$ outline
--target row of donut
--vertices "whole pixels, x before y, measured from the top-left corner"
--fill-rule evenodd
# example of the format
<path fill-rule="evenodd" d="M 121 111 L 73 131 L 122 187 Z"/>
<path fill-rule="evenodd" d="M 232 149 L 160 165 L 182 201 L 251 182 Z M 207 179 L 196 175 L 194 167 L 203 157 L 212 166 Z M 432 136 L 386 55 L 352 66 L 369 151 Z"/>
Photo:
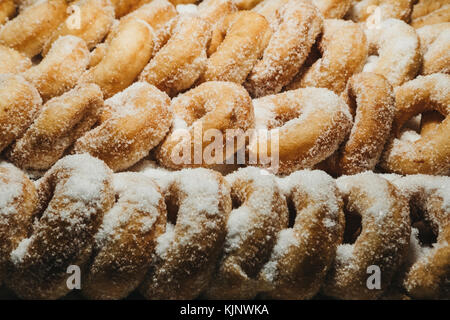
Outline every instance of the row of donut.
<path fill-rule="evenodd" d="M 90 299 L 121 299 L 137 289 L 147 299 L 193 299 L 200 296 L 217 299 L 249 299 L 257 297 L 284 299 L 310 299 L 319 293 L 341 299 L 365 299 L 410 297 L 417 298 L 450 298 L 450 178 L 421 175 L 402 176 L 394 175 L 382 176 L 369 172 L 333 179 L 322 171 L 299 171 L 281 179 L 255 167 L 243 168 L 224 177 L 215 171 L 201 168 L 170 172 L 146 163 L 141 165 L 138 172 L 113 173 L 102 161 L 84 154 L 68 156 L 58 161 L 41 179 L 34 183 L 20 170 L 9 164 L 0 164 L 0 280 L 20 297 L 54 299 L 67 295 L 68 266 L 77 265 L 81 271 L 81 294 Z M 411 228 L 411 222 L 429 225 L 437 239 L 428 243 L 419 241 L 421 229 Z M 378 286 L 370 286 L 371 268 L 378 268 Z"/>
<path fill-rule="evenodd" d="M 145 81 L 172 96 L 207 81 L 228 81 L 243 84 L 253 97 L 259 97 L 301 87 L 325 87 L 339 94 L 343 91 L 350 76 L 364 69 L 384 76 L 395 87 L 422 74 L 449 73 L 449 21 L 425 26 L 417 31 L 402 20 L 394 19 L 380 20 L 376 26 L 336 19 L 324 19 L 318 7 L 306 0 L 266 1 L 251 10 L 238 11 L 233 0 L 205 0 L 194 10 L 183 10 L 178 14 L 175 7 L 167 0 L 155 0 L 141 6 L 118 20 L 114 20 L 114 7 L 109 0 L 80 0 L 75 2 L 81 18 L 75 28 L 71 16 L 67 17 L 65 0 L 46 0 L 27 5 L 18 15 L 0 28 L 0 72 L 23 72 L 25 77 L 36 86 L 44 101 L 61 94 L 78 83 L 89 82 L 99 85 L 106 99 L 125 89 L 137 79 Z M 75 36 L 85 41 L 73 39 L 62 44 L 56 40 L 65 36 Z M 30 58 L 40 54 L 45 58 L 33 67 Z"/>
<path fill-rule="evenodd" d="M 251 164 L 249 159 L 261 159 L 265 154 L 278 159 L 277 173 L 286 174 L 305 168 L 320 168 L 336 176 L 372 170 L 402 174 L 417 174 L 448 175 L 450 171 L 450 76 L 441 73 L 418 77 L 397 88 L 394 95 L 391 85 L 380 75 L 365 72 L 352 76 L 340 97 L 326 88 L 301 88 L 252 100 L 243 86 L 230 82 L 206 82 L 171 100 L 165 93 L 145 82 L 137 82 L 103 102 L 101 89 L 96 84 L 81 84 L 58 97 L 52 98 L 43 105 L 37 90 L 20 75 L 0 74 L 0 149 L 10 161 L 22 169 L 45 171 L 67 153 L 88 153 L 104 161 L 115 171 L 126 170 L 152 152 L 162 166 L 173 169 L 224 164 L 240 150 L 247 150 L 246 163 Z M 408 126 L 408 120 L 424 112 L 419 129 L 419 134 Z M 192 160 L 197 148 L 205 154 L 214 153 L 211 162 Z M 228 130 L 232 130 L 237 142 L 230 153 Z M 206 137 L 209 129 L 217 130 L 222 136 Z M 181 152 L 189 161 L 179 162 L 177 157 Z M 267 167 L 272 163 L 257 161 L 256 165 Z M 64 37 L 57 41 L 72 40 Z M 196 139 L 200 131 L 202 140 Z"/>

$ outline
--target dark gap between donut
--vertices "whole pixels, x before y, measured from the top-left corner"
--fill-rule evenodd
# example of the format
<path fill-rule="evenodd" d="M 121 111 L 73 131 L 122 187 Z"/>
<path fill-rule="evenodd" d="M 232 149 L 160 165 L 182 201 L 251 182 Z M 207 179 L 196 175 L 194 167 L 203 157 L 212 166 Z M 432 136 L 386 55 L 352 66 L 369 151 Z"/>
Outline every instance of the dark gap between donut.
<path fill-rule="evenodd" d="M 179 210 L 179 204 L 175 196 L 170 193 L 164 199 L 166 205 L 167 213 L 167 222 L 172 224 L 175 225 L 176 223 Z"/>
<path fill-rule="evenodd" d="M 418 236 L 421 245 L 426 247 L 430 247 L 437 242 L 438 232 L 437 228 L 433 228 L 432 224 L 428 220 L 424 218 L 426 216 L 424 211 L 420 208 L 420 204 L 419 204 L 414 201 L 410 201 L 410 213 L 411 225 L 419 231 Z"/>
<path fill-rule="evenodd" d="M 238 208 L 242 205 L 242 201 L 236 194 L 232 193 L 231 195 L 232 203 L 232 208 L 233 210 Z"/>
<path fill-rule="evenodd" d="M 292 197 L 288 197 L 286 198 L 288 209 L 288 228 L 293 228 L 293 227 L 295 223 L 297 212 L 295 204 Z"/>
<path fill-rule="evenodd" d="M 345 244 L 354 244 L 361 233 L 362 229 L 362 219 L 361 215 L 355 212 L 345 210 L 345 226 L 343 242 Z"/>

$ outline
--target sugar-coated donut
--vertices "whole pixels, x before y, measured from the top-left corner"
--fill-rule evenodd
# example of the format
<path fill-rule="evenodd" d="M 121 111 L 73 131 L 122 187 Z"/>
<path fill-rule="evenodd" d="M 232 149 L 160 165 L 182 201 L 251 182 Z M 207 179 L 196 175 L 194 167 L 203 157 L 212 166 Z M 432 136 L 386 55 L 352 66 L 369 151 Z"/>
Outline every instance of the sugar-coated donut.
<path fill-rule="evenodd" d="M 278 173 L 287 174 L 300 169 L 312 167 L 332 154 L 349 134 L 352 124 L 352 117 L 345 102 L 331 91 L 323 88 L 305 88 L 290 91 L 253 100 L 255 112 L 255 124 L 257 133 L 251 138 L 248 148 L 250 159 L 258 159 L 257 164 L 263 166 L 267 165 L 260 159 L 266 156 L 272 159 L 278 157 L 279 164 Z M 263 129 L 262 133 L 257 132 Z"/>
<path fill-rule="evenodd" d="M 16 5 L 14 0 L 5 0 L 1 2 L 0 3 L 0 25 L 8 21 L 8 19 L 12 18 L 16 11 Z"/>
<path fill-rule="evenodd" d="M 245 139 L 242 139 L 248 129 L 253 128 L 254 122 L 253 108 L 250 96 L 242 86 L 231 82 L 219 82 L 213 81 L 204 83 L 173 99 L 171 106 L 175 118 L 171 131 L 156 151 L 156 157 L 159 163 L 163 166 L 176 169 L 186 167 L 210 166 L 223 163 L 240 149 L 244 147 Z M 236 130 L 237 142 L 233 150 L 228 150 L 226 140 L 233 137 L 227 136 L 227 130 Z M 208 135 L 217 133 L 222 136 L 213 139 L 224 139 L 213 143 L 219 143 L 218 147 L 209 151 L 212 138 Z"/>
<path fill-rule="evenodd" d="M 394 118 L 393 127 L 390 140 L 385 149 L 380 166 L 389 172 L 401 174 L 414 174 L 419 173 L 437 175 L 450 175 L 450 146 L 448 138 L 450 133 L 450 76 L 440 73 L 427 76 L 420 76 L 397 88 L 396 93 L 396 114 Z M 417 115 L 429 111 L 438 111 L 445 119 L 430 132 L 424 135 L 413 134 L 405 138 L 401 135 L 403 127 L 408 120 Z"/>
<path fill-rule="evenodd" d="M 82 285 L 82 294 L 90 299 L 120 299 L 125 297 L 142 282 L 149 268 L 155 250 L 157 238 L 164 233 L 166 224 L 166 207 L 163 197 L 154 181 L 141 173 L 116 173 L 113 178 L 114 191 L 117 199 L 114 205 L 104 216 L 103 222 L 98 232 L 95 236 L 94 256 L 87 272 L 86 278 Z"/>
<path fill-rule="evenodd" d="M 44 170 L 48 169 L 67 152 L 68 148 L 79 138 L 92 128 L 99 118 L 100 111 L 103 106 L 102 94 L 99 87 L 94 84 L 88 84 L 77 87 L 58 97 L 52 99 L 45 103 L 34 122 L 20 138 L 11 147 L 7 154 L 8 159 L 17 166 L 23 169 Z"/>
<path fill-rule="evenodd" d="M 19 51 L 31 58 L 41 52 L 45 43 L 51 36 L 54 30 L 66 17 L 67 4 L 65 0 L 44 0 L 37 1 L 33 4 L 23 9 L 18 16 L 2 25 L 0 29 L 0 44 L 6 45 Z"/>
<path fill-rule="evenodd" d="M 353 1 L 351 0 L 312 0 L 312 3 L 317 6 L 320 11 L 326 19 L 339 19 L 343 18 L 350 8 Z"/>
<path fill-rule="evenodd" d="M 226 181 L 231 185 L 231 197 L 233 204 L 233 209 L 228 220 L 225 241 L 221 260 L 206 294 L 211 299 L 253 299 L 260 290 L 258 275 L 261 269 L 269 259 L 273 248 L 277 240 L 277 234 L 288 225 L 288 212 L 286 201 L 282 195 L 276 183 L 275 176 L 271 175 L 265 175 L 260 168 L 248 167 L 226 176 Z"/>
<path fill-rule="evenodd" d="M 316 87 L 327 88 L 339 94 L 344 90 L 348 80 L 352 75 L 361 71 L 367 58 L 368 50 L 366 37 L 361 26 L 350 21 L 332 19 L 324 21 L 324 29 L 320 46 L 323 56 L 318 60 L 308 69 L 304 73 L 300 72 L 286 88 L 293 89 L 308 87 Z"/>
<path fill-rule="evenodd" d="M 320 13 L 316 7 L 301 0 L 292 0 L 276 11 L 276 29 L 269 42 L 262 59 L 257 63 L 248 77 L 245 87 L 255 97 L 259 97 L 280 92 L 282 88 L 291 82 L 295 75 L 299 72 L 319 34 L 321 33 L 322 29 L 323 20 Z"/>
<path fill-rule="evenodd" d="M 97 84 L 101 89 L 106 99 L 125 89 L 134 82 L 136 78 L 148 62 L 153 52 L 155 38 L 153 30 L 144 20 L 138 19 L 127 19 L 124 23 L 120 23 L 114 32 L 114 36 L 107 47 L 104 55 L 100 61 L 83 75 L 81 82 L 91 82 Z"/>
<path fill-rule="evenodd" d="M 36 220 L 33 224 L 28 226 L 31 232 L 21 239 L 20 243 L 11 253 L 10 259 L 12 264 L 10 272 L 5 280 L 8 287 L 12 289 L 19 297 L 31 299 L 56 299 L 65 295 L 70 291 L 66 283 L 68 275 L 67 268 L 71 265 L 76 265 L 82 268 L 89 260 L 91 254 L 94 237 L 102 221 L 104 213 L 114 204 L 114 194 L 112 186 L 112 172 L 104 163 L 87 155 L 76 155 L 64 158 L 56 163 L 37 184 L 38 203 L 37 210 L 33 213 Z"/>
<path fill-rule="evenodd" d="M 364 71 L 372 72 L 380 74 L 387 78 L 390 83 L 395 87 L 400 85 L 407 81 L 415 78 L 419 71 L 421 63 L 420 44 L 419 39 L 414 29 L 403 21 L 395 19 L 389 19 L 382 22 L 378 28 L 374 28 L 366 29 L 366 33 L 369 44 L 369 55 L 378 55 L 378 60 L 369 67 L 365 67 Z"/>
<path fill-rule="evenodd" d="M 415 28 L 420 28 L 427 25 L 439 24 L 440 23 L 450 22 L 450 1 L 446 0 L 431 0 L 429 1 L 420 1 L 414 8 L 412 16 L 411 25 Z M 423 3 L 427 8 L 424 10 L 416 10 L 416 7 L 419 7 Z"/>
<path fill-rule="evenodd" d="M 354 1 L 347 14 L 349 18 L 356 22 L 370 21 L 372 18 L 376 23 L 390 18 L 399 19 L 408 22 L 410 17 L 415 0 L 363 0 L 361 1 Z"/>
<path fill-rule="evenodd" d="M 230 188 L 221 175 L 211 170 L 200 168 L 195 169 L 188 169 L 166 174 L 161 180 L 161 189 L 167 205 L 169 223 L 164 234 L 159 237 L 154 260 L 151 265 L 148 275 L 140 287 L 140 291 L 147 299 L 193 299 L 207 289 L 219 257 L 224 242 L 226 231 L 226 224 L 231 208 Z"/>
<path fill-rule="evenodd" d="M 188 15 L 181 16 L 172 23 L 170 34 L 172 36 L 166 44 L 150 61 L 139 76 L 140 81 L 145 81 L 155 86 L 159 89 L 165 92 L 170 96 L 174 96 L 180 92 L 191 87 L 204 71 L 206 67 L 206 54 L 207 46 L 211 38 L 211 25 L 203 19 L 193 16 Z"/>
<path fill-rule="evenodd" d="M 280 180 L 279 184 L 283 194 L 286 198 L 292 213 L 291 219 L 292 227 L 285 227 L 278 235 L 277 240 L 270 258 L 261 271 L 259 277 L 263 282 L 264 296 L 274 299 L 310 299 L 318 293 L 333 262 L 338 244 L 342 242 L 345 221 L 342 208 L 343 204 L 335 183 L 333 179 L 322 171 L 304 171 L 296 172 Z"/>
<path fill-rule="evenodd" d="M 222 40 L 214 52 L 209 51 L 210 55 L 207 61 L 206 68 L 200 80 L 201 82 L 210 81 L 229 81 L 241 84 L 243 83 L 262 54 L 267 45 L 272 34 L 269 24 L 265 18 L 257 13 L 250 11 L 240 11 L 229 15 L 223 20 L 221 27 L 219 26 Z M 244 30 L 241 26 L 246 26 Z"/>
<path fill-rule="evenodd" d="M 428 25 L 416 30 L 420 40 L 421 50 L 423 57 L 423 61 L 421 73 L 425 75 L 436 73 L 445 73 L 450 74 L 450 22 Z"/>
<path fill-rule="evenodd" d="M 150 150 L 159 144 L 169 130 L 172 119 L 172 112 L 169 108 L 170 100 L 168 96 L 154 87 L 144 82 L 136 82 L 128 88 L 105 101 L 105 108 L 100 117 L 99 125 L 77 140 L 73 149 L 74 153 L 88 153 L 106 162 L 110 168 L 115 171 L 127 169 L 146 156 Z"/>
<path fill-rule="evenodd" d="M 324 170 L 328 171 L 335 175 L 348 175 L 360 173 L 369 170 L 374 170 L 390 134 L 395 111 L 395 103 L 392 87 L 389 83 L 383 76 L 372 73 L 361 73 L 353 76 L 347 84 L 347 88 L 343 93 L 343 97 L 349 106 L 354 118 L 354 124 L 349 137 L 340 147 L 338 151 L 324 162 Z"/>
<path fill-rule="evenodd" d="M 71 89 L 77 84 L 81 75 L 86 69 L 89 62 L 89 52 L 84 41 L 77 37 L 69 35 L 58 38 L 52 45 L 51 49 L 42 61 L 38 64 L 30 68 L 23 73 L 24 78 L 34 85 L 38 90 L 43 100 L 46 101 L 53 97 L 58 96 Z"/>
<path fill-rule="evenodd" d="M 37 193 L 33 183 L 18 169 L 11 165 L 2 165 L 0 167 L 0 286 L 3 281 L 7 273 L 10 253 L 17 247 L 22 239 L 26 238 L 31 229 L 33 218 L 33 213 L 37 206 Z"/>
<path fill-rule="evenodd" d="M 242 10 L 249 10 L 253 8 L 259 3 L 264 0 L 234 0 L 234 1 L 239 9 Z"/>
<path fill-rule="evenodd" d="M 1 45 L 0 46 L 0 74 L 9 73 L 20 73 L 28 69 L 32 66 L 31 60 L 26 56 L 19 52 L 11 48 Z"/>
<path fill-rule="evenodd" d="M 80 15 L 79 21 L 77 21 L 70 16 L 56 28 L 49 39 L 47 40 L 43 49 L 43 54 L 45 55 L 51 47 L 52 43 L 60 37 L 62 36 L 69 35 L 77 36 L 85 41 L 88 49 L 91 49 L 105 37 L 109 31 L 114 21 L 114 9 L 109 0 L 79 0 L 71 3 L 71 6 L 76 6 L 78 11 L 75 13 Z M 71 21 L 72 18 L 75 21 Z"/>
<path fill-rule="evenodd" d="M 16 139 L 20 137 L 32 123 L 42 106 L 42 100 L 36 88 L 29 83 L 21 76 L 9 74 L 0 74 L 0 152 L 2 151 Z"/>
<path fill-rule="evenodd" d="M 141 5 L 149 2 L 152 0 L 110 0 L 113 7 L 114 7 L 115 17 L 118 19 L 126 15 L 135 10 Z"/>
<path fill-rule="evenodd" d="M 381 296 L 388 287 L 396 271 L 403 262 L 407 254 L 410 236 L 410 223 L 408 202 L 399 190 L 386 180 L 370 172 L 367 172 L 352 176 L 343 176 L 337 180 L 337 186 L 344 200 L 344 211 L 346 215 L 346 222 L 350 221 L 351 217 L 359 216 L 361 220 L 361 234 L 352 234 L 348 242 L 338 246 L 334 263 L 331 271 L 328 275 L 323 290 L 324 294 L 330 296 L 342 299 L 375 299 Z M 378 267 L 381 273 L 380 286 L 376 291 L 368 287 L 367 282 L 369 275 L 368 268 L 373 266 Z M 345 231 L 355 231 L 348 225 Z"/>
<path fill-rule="evenodd" d="M 450 295 L 449 277 L 450 273 L 450 186 L 448 177 L 443 177 L 420 175 L 412 175 L 393 180 L 393 182 L 399 189 L 403 191 L 410 203 L 411 210 L 419 213 L 419 219 L 423 220 L 430 224 L 434 232 L 437 236 L 436 242 L 430 247 L 421 246 L 417 238 L 411 244 L 411 250 L 413 250 L 406 274 L 403 277 L 403 285 L 409 295 L 416 299 L 448 299 Z"/>

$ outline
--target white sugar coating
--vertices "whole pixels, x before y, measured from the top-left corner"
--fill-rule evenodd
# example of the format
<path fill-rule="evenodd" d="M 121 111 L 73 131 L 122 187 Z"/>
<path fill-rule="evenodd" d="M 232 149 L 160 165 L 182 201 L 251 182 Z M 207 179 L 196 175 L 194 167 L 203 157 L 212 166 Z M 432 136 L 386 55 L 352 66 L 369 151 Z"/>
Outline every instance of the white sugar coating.
<path fill-rule="evenodd" d="M 240 248 L 240 245 L 244 239 L 252 225 L 252 221 L 251 217 L 252 213 L 248 206 L 240 206 L 242 207 L 232 210 L 232 211 L 227 222 L 227 233 L 226 240 L 224 248 L 224 252 L 226 253 L 234 251 Z"/>
<path fill-rule="evenodd" d="M 353 253 L 355 246 L 351 244 L 341 244 L 337 247 L 336 256 L 336 263 L 340 265 L 344 265 L 351 266 L 352 264 Z"/>
<path fill-rule="evenodd" d="M 374 72 L 376 68 L 379 58 L 380 57 L 375 55 L 372 55 L 368 56 L 366 63 L 363 68 L 363 72 Z"/>
<path fill-rule="evenodd" d="M 371 68 L 373 72 L 383 74 L 393 86 L 397 86 L 410 79 L 410 74 L 417 70 L 419 66 L 418 60 L 420 47 L 419 40 L 414 28 L 400 20 L 394 19 L 387 19 L 381 23 L 380 28 L 374 28 L 366 29 L 366 35 L 371 49 L 370 53 L 378 51 L 379 58 L 375 66 Z M 389 69 L 385 68 L 389 64 Z"/>
<path fill-rule="evenodd" d="M 301 190 L 301 192 L 305 192 L 316 205 L 325 206 L 327 214 L 324 218 L 323 223 L 325 227 L 331 230 L 335 229 L 337 227 L 338 215 L 340 211 L 339 199 L 336 195 L 337 192 L 335 183 L 332 177 L 322 171 L 316 170 L 313 171 L 309 170 L 303 170 L 292 173 L 290 176 L 278 179 L 278 184 L 283 193 L 286 197 L 290 197 L 292 192 L 297 189 Z"/>
<path fill-rule="evenodd" d="M 401 132 L 398 138 L 400 140 L 407 142 L 413 142 L 417 141 L 421 139 L 421 135 L 415 131 L 413 130 L 405 130 Z"/>
<path fill-rule="evenodd" d="M 184 15 L 188 14 L 193 15 L 199 15 L 198 6 L 194 4 L 180 4 L 176 6 L 176 10 L 180 15 Z"/>
<path fill-rule="evenodd" d="M 273 282 L 277 275 L 278 269 L 278 262 L 284 255 L 288 253 L 289 249 L 294 246 L 299 246 L 299 242 L 296 235 L 294 230 L 292 228 L 288 228 L 281 231 L 278 235 L 277 241 L 275 245 L 271 254 L 270 260 L 264 266 L 261 271 L 262 276 L 269 282 Z"/>
<path fill-rule="evenodd" d="M 164 192 L 168 189 L 169 185 L 173 180 L 173 171 L 164 168 L 157 165 L 156 161 L 147 160 L 143 160 L 132 168 L 131 170 L 141 173 L 151 178 L 156 182 L 163 192 Z"/>
<path fill-rule="evenodd" d="M 151 230 L 159 215 L 158 207 L 161 200 L 162 196 L 154 183 L 150 178 L 138 173 L 118 173 L 113 176 L 113 180 L 114 190 L 116 194 L 116 204 L 105 214 L 103 223 L 95 237 L 98 246 L 101 247 L 103 242 L 120 236 L 116 229 L 123 227 L 125 228 L 132 220 L 137 220 L 141 225 L 141 232 L 147 232 Z"/>
<path fill-rule="evenodd" d="M 162 259 L 166 258 L 166 255 L 169 250 L 174 242 L 175 236 L 175 227 L 172 223 L 167 223 L 166 227 L 166 231 L 157 239 L 157 244 L 155 250 L 156 255 L 162 258 Z"/>
<path fill-rule="evenodd" d="M 426 254 L 429 253 L 429 252 L 428 248 L 422 247 L 419 240 L 419 230 L 415 228 L 411 228 L 410 245 L 409 244 L 408 254 L 406 259 L 406 263 L 409 267 L 415 263 L 420 259 Z"/>
<path fill-rule="evenodd" d="M 127 88 L 111 97 L 105 101 L 105 105 L 112 111 L 112 116 L 115 118 L 119 118 L 129 116 L 139 116 L 140 112 L 140 108 L 144 107 L 149 108 L 154 108 L 158 104 L 165 104 L 165 96 L 162 94 L 152 94 L 152 92 L 160 93 L 158 89 L 155 91 L 153 86 L 145 82 L 135 82 Z M 141 106 L 142 100 L 143 99 L 139 99 L 143 96 L 151 96 L 152 104 Z"/>
<path fill-rule="evenodd" d="M 7 169 L 6 172 L 0 172 L 0 223 L 2 220 L 2 216 L 8 215 L 16 213 L 16 205 L 23 197 L 23 193 L 22 195 L 24 184 L 23 186 L 24 177 L 21 171 L 12 165 L 4 162 L 0 162 L 0 167 L 3 167 Z"/>
<path fill-rule="evenodd" d="M 12 251 L 10 257 L 12 263 L 18 266 L 21 262 L 22 263 L 28 252 L 29 247 L 32 241 L 32 236 L 31 238 L 27 238 L 22 240 L 17 247 L 17 248 Z"/>
<path fill-rule="evenodd" d="M 419 197 L 424 200 L 429 197 L 434 195 L 440 198 L 442 202 L 441 209 L 450 214 L 450 178 L 446 176 L 434 176 L 418 174 L 419 175 L 411 175 L 403 177 L 404 178 L 394 180 L 393 183 L 405 194 L 407 198 L 415 197 Z"/>

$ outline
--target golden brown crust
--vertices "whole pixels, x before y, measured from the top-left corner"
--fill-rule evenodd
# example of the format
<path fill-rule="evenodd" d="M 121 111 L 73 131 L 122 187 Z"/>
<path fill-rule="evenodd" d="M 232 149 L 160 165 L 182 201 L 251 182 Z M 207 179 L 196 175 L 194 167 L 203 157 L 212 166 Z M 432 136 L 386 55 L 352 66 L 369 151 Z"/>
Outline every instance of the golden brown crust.
<path fill-rule="evenodd" d="M 42 108 L 38 116 L 22 137 L 15 142 L 7 152 L 8 159 L 16 165 L 23 169 L 44 170 L 48 169 L 67 152 L 68 148 L 79 138 L 92 128 L 99 118 L 100 111 L 103 106 L 103 100 L 100 88 L 94 84 L 87 84 L 75 88 L 60 96 L 49 100 Z"/>
<path fill-rule="evenodd" d="M 147 156 L 149 151 L 159 144 L 169 130 L 172 119 L 172 113 L 169 108 L 170 100 L 168 96 L 153 86 L 143 82 L 137 82 L 104 102 L 105 106 L 101 116 L 99 126 L 88 132 L 76 141 L 73 151 L 77 153 L 88 153 L 104 161 L 115 171 L 125 170 Z"/>
<path fill-rule="evenodd" d="M 352 124 L 351 115 L 345 102 L 331 91 L 321 88 L 303 88 L 253 100 L 256 120 L 256 129 L 264 129 L 263 134 L 256 134 L 250 141 L 248 148 L 251 159 L 260 159 L 265 156 L 272 158 L 272 163 L 267 165 L 274 165 L 273 159 L 279 159 L 278 173 L 283 174 L 291 173 L 296 170 L 312 167 L 332 154 L 349 134 Z M 257 165 L 266 166 L 262 161 L 258 161 Z"/>
<path fill-rule="evenodd" d="M 8 21 L 8 19 L 12 18 L 16 11 L 16 5 L 14 0 L 5 0 L 1 2 L 0 3 L 0 25 Z"/>
<path fill-rule="evenodd" d="M 79 21 L 72 21 L 70 16 L 53 31 L 51 37 L 47 40 L 43 49 L 43 55 L 45 55 L 50 49 L 53 42 L 62 36 L 71 35 L 78 37 L 84 40 L 89 50 L 95 47 L 96 44 L 102 41 L 109 31 L 114 21 L 114 10 L 109 0 L 79 0 L 71 3 L 71 6 L 77 6 L 78 11 L 73 14 L 80 14 L 79 26 L 75 24 Z"/>
<path fill-rule="evenodd" d="M 230 82 L 212 82 L 204 83 L 172 100 L 171 106 L 176 120 L 171 131 L 156 151 L 156 157 L 159 163 L 166 167 L 177 169 L 185 167 L 197 167 L 202 166 L 207 167 L 211 165 L 224 163 L 226 159 L 235 154 L 237 150 L 243 147 L 243 141 L 242 137 L 248 129 L 253 128 L 254 122 L 253 108 L 250 96 L 241 85 Z M 213 155 L 206 152 L 208 147 L 211 143 L 211 138 L 207 138 L 208 133 L 221 133 L 224 140 L 219 147 L 221 154 Z M 227 130 L 236 130 L 238 135 L 238 142 L 233 150 L 226 150 Z M 196 152 L 197 148 L 201 151 L 199 160 Z M 220 143 L 222 141 L 214 141 Z"/>
<path fill-rule="evenodd" d="M 77 265 L 82 269 L 89 259 L 95 234 L 100 226 L 104 213 L 114 204 L 114 194 L 112 188 L 112 174 L 109 168 L 100 161 L 86 155 L 67 157 L 59 161 L 37 184 L 38 206 L 34 215 L 37 219 L 32 226 L 32 232 L 21 240 L 20 244 L 11 253 L 11 269 L 6 280 L 7 286 L 13 290 L 19 297 L 31 299 L 56 299 L 65 295 L 71 290 L 65 285 L 68 277 L 67 268 L 71 265 Z"/>
<path fill-rule="evenodd" d="M 370 170 L 374 170 L 390 134 L 395 111 L 395 105 L 392 87 L 384 77 L 373 73 L 360 73 L 352 77 L 347 84 L 347 88 L 342 95 L 350 109 L 355 120 L 354 124 L 349 137 L 339 150 L 324 162 L 325 170 L 330 172 L 338 176 L 343 174 L 348 175 L 355 174 Z"/>
<path fill-rule="evenodd" d="M 442 23 L 425 26 L 416 30 L 420 40 L 423 59 L 421 74 L 426 75 L 437 73 L 450 73 L 450 21 L 445 23 Z"/>
<path fill-rule="evenodd" d="M 20 137 L 32 123 L 37 114 L 40 110 L 42 106 L 42 100 L 36 88 L 26 81 L 23 77 L 9 74 L 0 75 L 0 152 L 2 151 L 16 139 Z"/>
<path fill-rule="evenodd" d="M 411 21 L 411 25 L 415 28 L 420 28 L 427 25 L 431 25 L 441 23 L 450 22 L 450 3 L 448 3 L 426 15 L 419 17 L 415 18 Z"/>
<path fill-rule="evenodd" d="M 380 166 L 389 172 L 404 174 L 414 174 L 419 173 L 437 175 L 448 175 L 450 172 L 450 146 L 448 143 L 448 138 L 450 130 L 450 94 L 449 90 L 450 84 L 450 76 L 445 74 L 434 74 L 427 76 L 421 76 L 404 84 L 396 90 L 396 113 L 393 124 L 391 138 L 385 149 Z M 410 139 L 401 138 L 402 130 L 406 122 L 416 115 L 428 111 L 438 111 L 444 118 L 440 125 L 435 127 L 432 134 L 428 134 L 420 136 L 416 134 Z"/>
<path fill-rule="evenodd" d="M 381 296 L 390 284 L 393 276 L 404 260 L 407 253 L 410 235 L 410 220 L 407 200 L 398 189 L 386 180 L 370 172 L 366 172 L 358 175 L 341 177 L 337 180 L 337 184 L 344 200 L 345 211 L 347 222 L 350 215 L 356 215 L 361 217 L 361 232 L 357 237 L 354 243 L 345 243 L 338 246 L 336 257 L 332 270 L 328 275 L 323 291 L 327 295 L 343 299 L 375 299 Z M 376 290 L 370 289 L 367 284 L 369 267 L 377 266 L 381 272 L 380 289 Z"/>
<path fill-rule="evenodd" d="M 19 51 L 31 58 L 41 52 L 46 41 L 50 38 L 53 31 L 66 17 L 67 4 L 65 0 L 43 0 L 29 6 L 22 10 L 18 16 L 4 24 L 0 30 L 0 44 L 6 45 Z"/>
<path fill-rule="evenodd" d="M 21 53 L 11 48 L 1 45 L 0 46 L 0 74 L 8 73 L 12 73 L 17 74 L 23 72 L 28 69 L 32 66 L 31 60 L 27 57 Z"/>
<path fill-rule="evenodd" d="M 269 24 L 263 16 L 251 11 L 240 11 L 229 15 L 225 18 L 221 27 L 221 37 L 223 40 L 213 53 L 210 51 L 210 56 L 207 61 L 206 68 L 199 82 L 214 81 L 229 81 L 241 84 L 243 83 L 262 54 L 267 45 L 272 34 Z M 241 27 L 245 25 L 245 30 Z"/>
<path fill-rule="evenodd" d="M 325 20 L 324 29 L 320 46 L 322 53 L 322 57 L 318 60 L 307 70 L 303 73 L 300 73 L 287 87 L 289 90 L 308 87 L 316 87 L 327 88 L 339 94 L 344 90 L 348 80 L 352 75 L 361 71 L 367 58 L 368 52 L 367 39 L 361 26 L 350 21 L 338 20 Z"/>
<path fill-rule="evenodd" d="M 288 212 L 286 202 L 278 187 L 274 175 L 264 175 L 260 169 L 247 167 L 225 177 L 231 188 L 231 198 L 234 204 L 227 225 L 227 231 L 221 260 L 213 277 L 206 294 L 208 298 L 217 299 L 253 299 L 261 289 L 258 277 L 258 273 L 268 260 L 277 239 L 277 234 L 288 225 Z"/>
<path fill-rule="evenodd" d="M 288 84 L 300 70 L 316 40 L 317 36 L 321 33 L 323 20 L 318 9 L 302 0 L 292 0 L 280 8 L 276 12 L 275 27 L 275 31 L 270 40 L 262 58 L 254 67 L 245 84 L 246 88 L 253 97 L 259 97 L 280 92 L 282 88 Z"/>
<path fill-rule="evenodd" d="M 284 228 L 278 235 L 276 244 L 269 260 L 262 269 L 259 275 L 264 293 L 264 297 L 275 299 L 310 299 L 317 294 L 322 285 L 335 257 L 336 247 L 342 242 L 345 221 L 342 208 L 343 204 L 335 183 L 333 179 L 322 171 L 304 171 L 294 173 L 287 177 L 279 180 L 280 189 L 286 198 L 290 208 L 291 220 L 295 217 L 291 228 Z"/>
<path fill-rule="evenodd" d="M 140 287 L 140 291 L 147 299 L 192 299 L 199 296 L 207 288 L 217 263 L 226 234 L 226 222 L 231 209 L 230 189 L 224 179 L 219 173 L 201 168 L 196 169 L 186 169 L 168 174 L 164 184 L 161 188 L 167 204 L 170 223 L 167 227 L 166 233 L 159 237 L 155 258 L 150 268 L 148 275 Z"/>
<path fill-rule="evenodd" d="M 71 89 L 78 83 L 80 77 L 85 70 L 89 62 L 89 52 L 84 41 L 81 39 L 70 35 L 58 38 L 53 44 L 49 52 L 41 62 L 27 70 L 23 74 L 24 78 L 34 85 L 38 90 L 43 100 L 46 101 L 53 97 L 58 96 Z"/>
<path fill-rule="evenodd" d="M 116 198 L 115 204 L 105 215 L 99 231 L 95 236 L 95 242 L 92 261 L 87 271 L 87 275 L 82 287 L 82 294 L 90 299 L 122 299 L 129 295 L 143 280 L 148 270 L 155 250 L 157 238 L 164 233 L 166 224 L 166 205 L 158 187 L 150 178 L 138 173 L 120 173 L 114 175 L 113 179 Z"/>
<path fill-rule="evenodd" d="M 206 67 L 206 50 L 211 37 L 211 25 L 201 18 L 187 15 L 188 16 L 179 16 L 179 18 L 173 21 L 171 28 L 171 37 L 168 41 L 147 65 L 139 76 L 140 81 L 145 81 L 155 86 L 166 93 L 170 96 L 174 96 L 180 92 L 191 87 L 204 71 Z"/>

